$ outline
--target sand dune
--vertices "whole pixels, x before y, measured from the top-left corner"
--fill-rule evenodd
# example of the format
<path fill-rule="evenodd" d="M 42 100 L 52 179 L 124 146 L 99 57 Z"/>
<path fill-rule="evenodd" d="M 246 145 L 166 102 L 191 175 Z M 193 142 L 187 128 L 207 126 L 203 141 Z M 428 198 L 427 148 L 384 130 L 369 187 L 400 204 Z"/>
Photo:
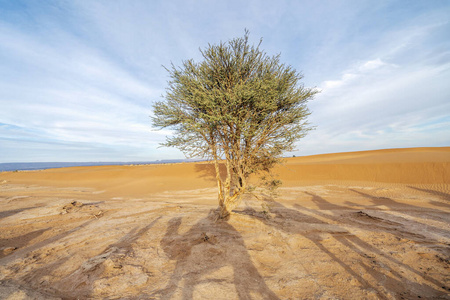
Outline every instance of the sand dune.
<path fill-rule="evenodd" d="M 80 167 L 32 171 L 0 173 L 0 299 L 104 299 L 368 299 L 449 299 L 450 215 L 450 147 L 381 150 L 332 154 L 290 158 L 276 170 L 284 184 L 277 199 L 264 204 L 247 197 L 228 222 L 215 223 L 209 212 L 216 207 L 214 170 L 209 163 L 190 163 L 161 165 Z"/>
<path fill-rule="evenodd" d="M 280 173 L 282 178 L 289 184 L 294 184 L 300 180 L 347 180 L 381 182 L 390 183 L 415 183 L 420 184 L 435 183 L 446 183 L 450 182 L 450 148 L 446 147 L 442 148 L 427 148 L 395 149 L 346 153 L 320 155 L 290 159 L 287 164 L 285 169 Z"/>
<path fill-rule="evenodd" d="M 394 183 L 438 184 L 450 182 L 450 146 L 440 148 L 428 148 L 394 149 L 320 155 L 292 158 L 287 158 L 284 165 L 278 167 L 275 171 L 286 186 L 295 186 L 300 183 L 317 180 L 325 181 L 330 180 L 345 180 Z M 15 172 L 4 173 L 3 178 L 19 183 L 61 187 L 71 187 L 76 186 L 93 188 L 118 195 L 145 195 L 157 192 L 206 188 L 214 187 L 214 169 L 211 164 L 203 163 L 182 163 L 178 164 L 134 166 L 117 166 L 77 167 L 45 170 L 41 171 Z"/>

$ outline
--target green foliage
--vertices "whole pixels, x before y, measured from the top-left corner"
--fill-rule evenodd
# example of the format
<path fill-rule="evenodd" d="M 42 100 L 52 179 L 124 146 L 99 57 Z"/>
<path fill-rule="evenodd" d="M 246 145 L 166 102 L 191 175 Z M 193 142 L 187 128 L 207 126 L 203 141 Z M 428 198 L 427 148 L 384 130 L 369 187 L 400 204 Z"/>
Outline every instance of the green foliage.
<path fill-rule="evenodd" d="M 270 213 L 271 211 L 271 205 L 268 205 L 271 203 L 264 201 L 261 205 L 262 210 L 261 212 L 266 219 L 270 219 L 271 217 Z"/>
<path fill-rule="evenodd" d="M 309 113 L 306 103 L 318 92 L 314 89 L 306 88 L 299 82 L 303 76 L 291 67 L 280 62 L 280 55 L 269 56 L 260 49 L 261 41 L 257 46 L 249 45 L 247 30 L 244 37 L 232 39 L 228 42 L 211 45 L 201 51 L 204 60 L 198 63 L 191 60 L 184 61 L 181 67 L 172 66 L 167 69 L 171 78 L 164 100 L 154 104 L 153 125 L 158 128 L 170 128 L 175 131 L 174 136 L 168 138 L 164 146 L 177 147 L 188 157 L 202 157 L 216 160 L 225 158 L 231 179 L 239 189 L 243 189 L 249 175 L 260 172 L 267 172 L 278 162 L 284 152 L 294 150 L 294 143 L 305 135 L 311 129 L 307 122 Z"/>

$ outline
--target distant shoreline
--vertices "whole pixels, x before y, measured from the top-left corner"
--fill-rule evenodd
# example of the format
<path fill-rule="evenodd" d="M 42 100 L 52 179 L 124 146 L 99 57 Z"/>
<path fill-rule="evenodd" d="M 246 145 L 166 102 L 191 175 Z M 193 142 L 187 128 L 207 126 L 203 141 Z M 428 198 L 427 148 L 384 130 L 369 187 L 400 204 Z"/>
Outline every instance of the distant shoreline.
<path fill-rule="evenodd" d="M 119 165 L 117 166 L 128 165 L 139 165 L 158 164 L 179 163 L 186 162 L 190 162 L 193 160 L 181 159 L 174 159 L 172 160 L 166 160 L 131 162 L 41 162 L 19 163 L 0 163 L 0 172 L 21 171 L 33 171 L 51 169 L 57 168 L 76 167 L 98 166 Z"/>
<path fill-rule="evenodd" d="M 203 159 L 162 159 L 164 160 L 148 161 L 114 162 L 24 162 L 4 163 L 0 163 L 0 172 L 23 171 L 33 171 L 59 168 L 76 167 L 105 166 L 110 166 L 115 165 L 119 166 L 132 165 L 167 164 L 191 162 L 197 162 L 206 161 Z M 341 157 L 349 155 L 364 155 L 378 153 L 392 153 L 426 151 L 448 151 L 449 146 L 442 147 L 420 147 L 398 148 L 377 149 L 369 150 L 338 152 L 334 153 L 330 152 L 310 155 L 288 156 L 282 157 L 285 159 L 293 158 L 310 160 L 311 159 L 317 159 L 321 160 L 327 157 Z"/>

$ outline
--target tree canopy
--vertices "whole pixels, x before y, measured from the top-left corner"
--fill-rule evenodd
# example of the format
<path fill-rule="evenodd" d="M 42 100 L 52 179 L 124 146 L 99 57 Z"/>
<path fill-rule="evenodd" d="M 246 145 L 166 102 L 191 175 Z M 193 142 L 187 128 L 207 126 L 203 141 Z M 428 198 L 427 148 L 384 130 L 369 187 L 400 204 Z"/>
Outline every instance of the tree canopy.
<path fill-rule="evenodd" d="M 318 90 L 304 87 L 300 80 L 304 77 L 290 66 L 280 63 L 280 55 L 270 56 L 260 49 L 261 42 L 256 46 L 250 44 L 248 30 L 244 36 L 214 45 L 210 45 L 202 51 L 203 61 L 185 60 L 180 68 L 173 65 L 167 69 L 170 79 L 164 101 L 157 102 L 153 105 L 154 110 L 153 125 L 158 128 L 169 128 L 175 131 L 162 145 L 179 148 L 188 157 L 199 157 L 213 160 L 215 165 L 220 211 L 220 217 L 225 218 L 238 205 L 242 195 L 250 190 L 248 180 L 251 174 L 270 172 L 274 165 L 279 162 L 284 152 L 294 150 L 296 141 L 305 136 L 310 129 L 307 119 L 310 113 L 306 103 L 313 98 Z M 219 164 L 223 160 L 226 167 L 226 178 L 221 178 Z"/>

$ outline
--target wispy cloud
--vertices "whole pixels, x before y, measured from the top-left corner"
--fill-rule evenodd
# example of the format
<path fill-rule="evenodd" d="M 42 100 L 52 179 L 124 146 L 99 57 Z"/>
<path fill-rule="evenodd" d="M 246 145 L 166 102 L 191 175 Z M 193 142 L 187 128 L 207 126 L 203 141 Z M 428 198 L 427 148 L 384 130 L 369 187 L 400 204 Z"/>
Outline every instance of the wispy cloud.
<path fill-rule="evenodd" d="M 450 78 L 450 58 L 449 54 L 450 44 L 443 36 L 450 33 L 450 23 L 445 18 L 443 13 L 434 10 L 428 13 L 428 18 L 421 14 L 415 16 L 402 27 L 385 31 L 378 44 L 364 51 L 366 59 L 347 60 L 347 65 L 337 77 L 324 80 L 318 85 L 322 92 L 311 104 L 312 112 L 311 121 L 319 127 L 300 145 L 304 152 L 309 153 L 361 150 L 365 149 L 399 147 L 432 146 L 450 146 L 449 130 L 450 110 L 450 87 L 447 83 Z"/>
<path fill-rule="evenodd" d="M 263 36 L 262 48 L 270 54 L 282 53 L 282 60 L 304 73 L 306 86 L 316 86 L 323 91 L 310 105 L 312 112 L 311 121 L 318 128 L 299 144 L 302 154 L 390 147 L 450 145 L 450 139 L 445 133 L 449 131 L 450 89 L 447 84 L 450 78 L 449 4 L 445 2 L 432 4 L 425 1 L 412 2 L 406 7 L 402 1 L 327 1 L 318 3 L 307 1 L 230 1 L 134 1 L 16 2 L 0 5 L 0 158 L 0 162 L 14 161 L 101 160 L 145 160 L 183 157 L 178 150 L 157 148 L 171 131 L 156 131 L 151 128 L 151 104 L 165 92 L 167 74 L 162 65 L 180 64 L 183 59 L 201 59 L 198 48 L 241 35 L 245 27 L 251 30 L 251 40 L 256 42 Z"/>
<path fill-rule="evenodd" d="M 150 120 L 152 100 L 159 98 L 163 91 L 163 87 L 157 87 L 133 74 L 94 47 L 88 45 L 77 37 L 59 29 L 51 30 L 54 34 L 41 37 L 19 31 L 6 24 L 0 24 L 1 53 L 5 60 L 0 87 L 2 91 L 0 100 L 5 104 L 0 112 L 0 121 L 6 125 L 2 126 L 1 136 L 4 140 L 2 144 L 2 152 L 7 147 L 12 148 L 12 141 L 17 145 L 18 140 L 25 141 L 21 148 L 30 147 L 28 151 L 21 150 L 34 157 L 40 157 L 32 152 L 39 149 L 36 143 L 43 142 L 54 145 L 54 149 L 48 149 L 51 153 L 59 152 L 55 159 L 62 154 L 60 150 L 67 149 L 58 143 L 80 145 L 83 149 L 90 145 L 94 149 L 99 147 L 110 148 L 126 146 L 140 152 L 147 148 L 148 158 L 139 155 L 138 159 L 154 159 L 160 156 L 151 154 L 164 137 L 158 132 L 151 132 Z M 105 156 L 102 160 L 116 160 L 127 156 L 127 152 L 105 151 Z M 15 160 L 29 160 L 27 156 Z M 9 159 L 5 153 L 2 159 Z M 60 45 L 55 45 L 55 38 Z M 75 154 L 67 152 L 66 156 Z M 115 155 L 108 156 L 108 152 Z"/>

